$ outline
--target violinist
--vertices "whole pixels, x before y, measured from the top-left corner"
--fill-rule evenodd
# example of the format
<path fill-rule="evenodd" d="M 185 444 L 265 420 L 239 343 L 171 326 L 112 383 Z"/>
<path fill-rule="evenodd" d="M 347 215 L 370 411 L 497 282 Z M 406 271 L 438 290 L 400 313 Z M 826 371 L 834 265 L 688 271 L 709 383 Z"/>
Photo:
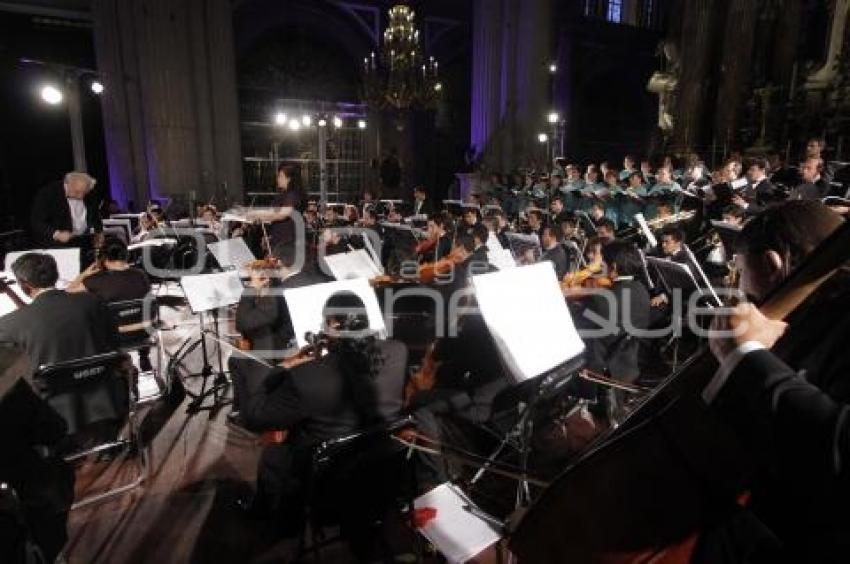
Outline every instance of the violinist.
<path fill-rule="evenodd" d="M 427 196 L 427 192 L 424 186 L 419 185 L 414 188 L 413 197 L 414 195 L 413 215 L 424 215 L 429 216 L 433 214 L 434 212 L 433 206 Z"/>
<path fill-rule="evenodd" d="M 613 221 L 604 217 L 598 221 L 594 220 L 596 227 L 596 235 L 603 243 L 607 243 L 613 241 L 616 235 L 616 227 Z"/>
<path fill-rule="evenodd" d="M 549 225 L 542 228 L 541 244 L 543 253 L 538 262 L 550 261 L 553 265 L 558 280 L 561 280 L 567 273 L 569 268 L 567 254 L 565 249 L 561 242 L 561 233 L 559 228 L 553 225 Z"/>
<path fill-rule="evenodd" d="M 449 219 L 443 212 L 439 214 L 433 214 L 429 219 L 427 225 L 427 235 L 426 240 L 417 247 L 417 253 L 420 258 L 420 262 L 436 262 L 447 256 L 451 252 L 452 242 L 452 238 L 450 234 L 447 230 Z"/>
<path fill-rule="evenodd" d="M 285 537 L 294 537 L 300 532 L 304 517 L 303 497 L 310 474 L 312 449 L 320 442 L 376 425 L 400 410 L 407 348 L 395 341 L 379 341 L 370 329 L 365 304 L 353 292 L 338 292 L 329 298 L 323 308 L 323 327 L 319 339 L 321 347 L 315 347 L 312 356 L 298 355 L 271 369 L 249 359 L 232 359 L 231 365 L 246 373 L 251 390 L 242 406 L 242 415 L 246 428 L 258 432 L 283 429 L 289 430 L 288 442 L 266 446 L 259 461 L 256 497 L 242 506 L 256 515 L 272 519 Z"/>
<path fill-rule="evenodd" d="M 586 349 L 586 367 L 596 373 L 606 375 L 614 379 L 630 383 L 635 381 L 640 374 L 638 359 L 639 342 L 631 332 L 648 328 L 650 321 L 649 292 L 640 280 L 643 264 L 639 252 L 631 242 L 615 241 L 602 247 L 603 266 L 612 282 L 607 294 L 592 293 L 585 302 L 587 312 L 591 312 L 612 325 L 598 326 L 585 315 L 576 320 L 578 326 L 597 333 L 602 332 L 601 336 L 585 339 Z M 600 387 L 595 393 L 597 402 L 595 416 L 610 417 L 609 409 L 613 408 L 607 390 Z"/>
<path fill-rule="evenodd" d="M 126 245 L 120 239 L 113 237 L 107 237 L 102 248 L 98 251 L 98 259 L 89 268 L 84 271 L 66 288 L 66 292 L 89 292 L 99 297 L 106 303 L 138 299 L 144 298 L 150 291 L 151 287 L 150 281 L 146 273 L 142 270 L 131 266 L 129 262 L 129 252 Z"/>

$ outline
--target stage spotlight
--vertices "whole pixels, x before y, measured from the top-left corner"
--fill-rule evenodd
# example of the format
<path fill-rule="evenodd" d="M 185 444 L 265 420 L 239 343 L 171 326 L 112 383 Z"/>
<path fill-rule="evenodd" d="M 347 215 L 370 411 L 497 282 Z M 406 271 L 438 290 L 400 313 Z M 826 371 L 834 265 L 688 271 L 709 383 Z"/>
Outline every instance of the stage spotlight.
<path fill-rule="evenodd" d="M 297 131 L 301 129 L 301 124 L 298 120 L 293 118 L 289 122 L 289 129 L 293 131 Z"/>
<path fill-rule="evenodd" d="M 549 123 L 551 124 L 555 124 L 559 121 L 560 117 L 558 113 L 553 111 L 548 114 L 547 118 Z"/>
<path fill-rule="evenodd" d="M 539 133 L 538 136 L 538 141 L 542 144 L 547 142 L 549 138 L 547 134 L 545 133 Z"/>
<path fill-rule="evenodd" d="M 554 62 L 549 64 L 548 69 L 551 75 L 557 73 L 558 68 L 556 62 L 555 64 Z"/>
<path fill-rule="evenodd" d="M 287 124 L 288 120 L 287 116 L 284 112 L 279 112 L 275 114 L 274 119 L 276 125 L 282 126 Z"/>
<path fill-rule="evenodd" d="M 48 104 L 53 105 L 57 105 L 62 102 L 63 98 L 62 92 L 56 87 L 52 85 L 44 85 L 40 91 L 40 95 L 43 101 Z"/>
<path fill-rule="evenodd" d="M 322 118 L 318 120 L 318 126 L 323 128 L 327 126 L 327 122 L 326 119 Z"/>
<path fill-rule="evenodd" d="M 359 120 L 358 119 L 357 125 L 359 129 L 366 129 L 367 125 L 367 124 L 366 120 L 361 120 L 363 119 Z"/>
<path fill-rule="evenodd" d="M 305 127 L 310 127 L 312 123 L 312 118 L 308 115 L 304 114 L 301 119 L 302 123 Z"/>
<path fill-rule="evenodd" d="M 438 82 L 434 85 L 434 90 L 438 92 L 442 90 L 442 83 Z"/>
<path fill-rule="evenodd" d="M 104 89 L 104 85 L 99 81 L 95 80 L 91 82 L 91 88 L 92 92 L 99 95 L 99 94 L 103 93 Z"/>
<path fill-rule="evenodd" d="M 335 128 L 341 128 L 343 125 L 343 121 L 341 117 L 335 116 L 333 119 L 333 124 Z"/>

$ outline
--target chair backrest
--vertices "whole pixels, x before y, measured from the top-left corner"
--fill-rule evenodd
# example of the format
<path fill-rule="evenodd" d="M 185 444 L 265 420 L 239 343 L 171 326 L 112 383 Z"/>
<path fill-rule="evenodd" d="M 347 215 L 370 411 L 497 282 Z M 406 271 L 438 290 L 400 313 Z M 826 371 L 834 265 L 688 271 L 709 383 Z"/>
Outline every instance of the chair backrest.
<path fill-rule="evenodd" d="M 109 236 L 114 237 L 121 241 L 126 245 L 128 244 L 128 238 L 125 229 L 119 226 L 115 226 L 109 227 L 105 226 L 103 229 L 103 236 Z"/>
<path fill-rule="evenodd" d="M 159 310 L 156 298 L 152 296 L 144 298 L 108 303 L 107 305 L 114 318 L 119 331 L 119 345 L 125 349 L 145 345 L 150 339 L 151 331 L 159 321 Z"/>
<path fill-rule="evenodd" d="M 67 422 L 69 435 L 78 434 L 101 422 L 126 420 L 130 412 L 129 393 L 129 383 L 130 377 L 127 354 L 118 352 L 112 352 L 40 367 L 36 372 L 33 378 L 35 385 L 43 398 Z"/>

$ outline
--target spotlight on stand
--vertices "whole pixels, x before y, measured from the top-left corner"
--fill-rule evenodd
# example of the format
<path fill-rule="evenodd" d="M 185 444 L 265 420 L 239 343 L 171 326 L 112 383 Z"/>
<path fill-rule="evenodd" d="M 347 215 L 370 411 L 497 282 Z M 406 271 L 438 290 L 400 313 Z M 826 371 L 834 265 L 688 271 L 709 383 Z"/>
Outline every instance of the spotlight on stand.
<path fill-rule="evenodd" d="M 367 125 L 367 124 L 366 120 L 360 119 L 362 120 L 358 120 L 357 125 L 359 129 L 366 129 Z"/>
<path fill-rule="evenodd" d="M 289 129 L 293 131 L 297 131 L 301 129 L 301 122 L 294 118 L 289 121 L 288 126 L 289 124 Z"/>
<path fill-rule="evenodd" d="M 103 93 L 104 91 L 104 86 L 100 81 L 96 80 L 93 80 L 90 86 L 93 93 L 99 95 Z"/>
<path fill-rule="evenodd" d="M 333 119 L 333 124 L 335 128 L 341 128 L 343 125 L 343 120 L 339 116 L 335 116 Z"/>
<path fill-rule="evenodd" d="M 548 140 L 548 135 L 545 133 L 539 133 L 537 137 L 539 142 L 542 144 L 546 143 Z"/>
<path fill-rule="evenodd" d="M 550 74 L 556 74 L 558 69 L 557 64 L 553 62 L 548 65 L 548 69 Z"/>
<path fill-rule="evenodd" d="M 327 120 L 323 118 L 320 118 L 318 121 L 318 126 L 323 128 L 327 126 Z"/>
<path fill-rule="evenodd" d="M 305 114 L 305 115 L 302 116 L 301 121 L 304 127 L 310 127 L 312 123 L 312 119 L 311 116 Z"/>
<path fill-rule="evenodd" d="M 275 114 L 274 119 L 276 125 L 281 126 L 286 125 L 288 121 L 287 115 L 283 112 L 279 112 Z"/>
<path fill-rule="evenodd" d="M 63 99 L 63 95 L 61 91 L 55 86 L 49 84 L 42 87 L 40 91 L 40 96 L 42 100 L 46 103 L 50 105 L 57 105 L 61 103 Z"/>
<path fill-rule="evenodd" d="M 554 124 L 558 123 L 560 117 L 558 113 L 553 111 L 549 113 L 547 117 L 548 121 L 550 124 Z"/>

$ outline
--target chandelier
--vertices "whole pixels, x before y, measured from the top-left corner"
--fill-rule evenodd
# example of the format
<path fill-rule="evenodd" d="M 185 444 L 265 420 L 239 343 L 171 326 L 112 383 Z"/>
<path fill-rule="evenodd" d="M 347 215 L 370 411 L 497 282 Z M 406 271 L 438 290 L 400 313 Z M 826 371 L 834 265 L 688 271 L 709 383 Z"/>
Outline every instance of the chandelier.
<path fill-rule="evenodd" d="M 420 45 L 420 33 L 415 24 L 415 13 L 408 5 L 401 4 L 391 7 L 388 13 L 389 21 L 383 35 L 383 41 L 378 56 L 374 51 L 363 60 L 363 97 L 367 104 L 376 108 L 393 108 L 399 110 L 411 108 L 434 108 L 439 100 L 443 87 L 438 78 L 438 63 L 433 56 L 426 58 Z"/>

